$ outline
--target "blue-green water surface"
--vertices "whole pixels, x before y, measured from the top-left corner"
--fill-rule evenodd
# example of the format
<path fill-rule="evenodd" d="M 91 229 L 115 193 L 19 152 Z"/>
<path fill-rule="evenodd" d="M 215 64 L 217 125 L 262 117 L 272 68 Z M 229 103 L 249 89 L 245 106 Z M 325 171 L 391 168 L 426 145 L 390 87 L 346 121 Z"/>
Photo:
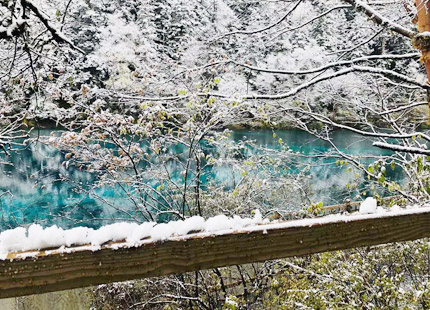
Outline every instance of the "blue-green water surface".
<path fill-rule="evenodd" d="M 13 152 L 9 158 L 1 155 L 3 160 L 8 159 L 12 165 L 3 165 L 0 174 L 0 230 L 36 222 L 46 226 L 56 224 L 63 227 L 68 227 L 82 225 L 97 227 L 107 218 L 114 220 L 117 215 L 116 207 L 123 207 L 130 204 L 126 197 L 114 188 L 110 187 L 101 187 L 90 193 L 85 192 L 85 188 L 90 188 L 96 176 L 88 172 L 81 171 L 73 167 L 65 168 L 62 164 L 64 160 L 64 154 L 55 148 L 38 143 L 34 143 L 17 152 Z M 342 202 L 350 193 L 344 189 L 353 176 L 345 171 L 344 167 L 335 164 L 336 158 L 322 160 L 318 157 L 306 157 L 310 155 L 320 155 L 332 151 L 331 145 L 318 139 L 305 132 L 294 130 L 277 130 L 275 138 L 272 130 L 236 130 L 231 133 L 231 139 L 237 142 L 243 140 L 253 140 L 259 145 L 274 149 L 279 148 L 279 138 L 293 151 L 298 153 L 298 162 L 312 165 L 308 172 L 312 181 L 313 201 L 323 201 L 325 205 Z M 371 146 L 371 141 L 356 134 L 345 131 L 335 131 L 333 135 L 333 140 L 341 151 L 354 155 L 375 156 L 390 153 Z M 232 177 L 227 168 L 218 167 L 202 179 L 203 183 L 213 181 L 206 178 L 224 180 Z M 303 166 L 299 165 L 291 168 L 289 173 L 298 173 Z M 401 171 L 391 172 L 395 178 L 401 179 Z M 60 176 L 66 177 L 71 182 L 62 182 Z M 210 151 L 217 153 L 216 149 Z M 49 131 L 42 134 L 48 135 Z"/>

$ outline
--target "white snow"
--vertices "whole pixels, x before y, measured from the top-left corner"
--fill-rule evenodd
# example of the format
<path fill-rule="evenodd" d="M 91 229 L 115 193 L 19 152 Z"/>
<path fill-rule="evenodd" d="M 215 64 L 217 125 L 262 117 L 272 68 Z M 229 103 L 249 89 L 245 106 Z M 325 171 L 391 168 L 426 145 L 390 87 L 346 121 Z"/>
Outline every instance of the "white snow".
<path fill-rule="evenodd" d="M 368 197 L 361 203 L 359 209 L 359 213 L 364 214 L 371 214 L 376 212 L 377 208 L 377 203 L 376 199 L 372 197 Z M 377 210 L 379 211 L 381 210 Z M 381 212 L 377 212 L 379 213 Z"/>
<path fill-rule="evenodd" d="M 419 33 L 415 36 L 418 37 L 430 37 L 430 33 L 429 31 L 425 31 L 420 33 Z"/>
<path fill-rule="evenodd" d="M 377 141 L 376 141 L 372 143 L 373 146 L 385 149 L 394 150 L 392 151 L 406 152 L 415 154 L 419 154 L 430 155 L 430 150 L 428 150 L 423 147 L 411 147 L 399 145 L 388 143 Z M 425 136 L 426 137 L 424 137 L 427 141 L 429 137 Z M 417 136 L 419 135 L 418 133 Z"/>
<path fill-rule="evenodd" d="M 164 223 L 156 225 L 151 231 L 150 234 L 151 239 L 156 240 L 164 240 L 174 234 L 174 225 L 169 225 L 169 223 Z"/>
<path fill-rule="evenodd" d="M 399 206 L 396 204 L 397 205 L 393 205 L 390 210 L 393 211 L 400 211 L 401 210 L 400 206 Z"/>
<path fill-rule="evenodd" d="M 352 214 L 338 214 L 321 217 L 281 222 L 269 222 L 267 219 L 263 220 L 260 212 L 256 209 L 254 218 L 241 218 L 237 216 L 230 218 L 224 215 L 219 215 L 205 220 L 201 217 L 195 216 L 182 221 L 174 221 L 167 223 L 158 224 L 151 222 L 146 222 L 140 225 L 133 223 L 118 223 L 104 226 L 97 230 L 81 227 L 66 230 L 53 226 L 44 229 L 39 225 L 31 225 L 28 229 L 21 227 L 5 231 L 0 234 L 0 259 L 7 259 L 9 252 L 28 251 L 11 256 L 20 259 L 39 255 L 38 249 L 56 248 L 45 252 L 46 256 L 52 253 L 68 253 L 80 251 L 98 251 L 102 245 L 106 248 L 115 249 L 140 246 L 147 243 L 167 240 L 174 241 L 191 239 L 196 237 L 200 238 L 235 233 L 249 233 L 259 231 L 269 235 L 271 230 L 306 227 L 325 224 L 344 223 L 359 220 L 374 219 L 406 215 L 430 213 L 430 204 L 422 207 L 416 205 L 403 208 L 396 206 L 389 210 L 378 207 L 375 198 L 367 198 L 360 207 L 360 212 Z M 105 244 L 109 241 L 117 241 L 117 243 Z"/>
<path fill-rule="evenodd" d="M 184 236 L 191 232 L 213 232 L 231 229 L 241 229 L 248 226 L 260 224 L 264 222 L 260 211 L 256 210 L 253 218 L 241 218 L 237 216 L 230 218 L 224 215 L 220 215 L 210 218 L 205 221 L 204 217 L 195 216 L 182 220 L 165 223 L 157 224 L 153 222 L 147 222 L 140 224 L 122 222 L 104 226 L 96 230 L 85 227 L 78 227 L 67 230 L 54 226 L 44 228 L 37 224 L 31 225 L 28 229 L 20 227 L 0 233 L 0 259 L 5 259 L 9 252 L 20 251 L 37 250 L 67 246 L 91 245 L 91 249 L 99 249 L 100 246 L 108 242 L 125 241 L 128 246 L 138 246 L 142 239 L 149 238 L 153 241 L 162 241 L 174 236 Z"/>
<path fill-rule="evenodd" d="M 150 236 L 151 231 L 155 224 L 154 222 L 147 222 L 140 225 L 135 229 L 133 231 L 130 235 L 126 237 L 126 242 L 133 245 L 137 245 L 139 241 L 149 236 Z"/>
<path fill-rule="evenodd" d="M 63 229 L 59 228 L 55 225 L 44 229 L 41 225 L 31 225 L 28 229 L 28 237 L 23 240 L 26 247 L 30 249 L 34 246 L 34 249 L 40 249 L 52 247 L 57 247 L 63 245 L 65 242 L 65 234 Z"/>
<path fill-rule="evenodd" d="M 65 237 L 65 243 L 63 243 L 67 246 L 70 246 L 76 243 L 76 240 L 88 240 L 89 233 L 91 230 L 91 229 L 84 227 L 77 227 L 69 230 Z"/>
<path fill-rule="evenodd" d="M 127 238 L 127 236 L 131 235 L 133 232 L 139 225 L 135 223 L 129 223 L 122 222 L 104 226 L 97 230 L 90 232 L 88 236 L 89 240 L 92 245 L 100 245 L 109 241 L 118 241 L 123 240 Z"/>
<path fill-rule="evenodd" d="M 234 308 L 232 309 L 236 309 L 239 306 L 236 300 L 234 299 L 235 297 L 231 295 L 226 296 L 225 305 Z"/>
<path fill-rule="evenodd" d="M 14 229 L 5 231 L 0 234 L 0 244 L 3 245 L 7 245 L 8 252 L 9 251 L 14 251 L 23 250 L 22 242 L 26 239 L 26 229 L 22 227 L 19 227 Z"/>

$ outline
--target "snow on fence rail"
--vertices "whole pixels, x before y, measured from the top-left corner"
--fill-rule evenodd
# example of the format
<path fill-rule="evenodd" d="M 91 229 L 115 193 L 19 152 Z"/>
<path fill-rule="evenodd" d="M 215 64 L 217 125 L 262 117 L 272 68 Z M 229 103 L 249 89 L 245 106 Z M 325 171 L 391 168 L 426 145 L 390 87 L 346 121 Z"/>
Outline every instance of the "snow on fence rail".
<path fill-rule="evenodd" d="M 178 223 L 157 225 L 145 233 L 137 233 L 139 237 L 100 244 L 105 239 L 97 239 L 95 234 L 94 240 L 86 239 L 90 243 L 85 245 L 63 245 L 58 248 L 9 252 L 0 261 L 0 298 L 10 297 L 49 292 L 88 286 L 98 284 L 179 273 L 225 266 L 248 263 L 336 250 L 430 237 L 430 206 L 426 206 L 387 212 L 368 214 L 335 215 L 318 218 L 272 223 L 263 222 L 258 212 L 253 219 L 229 219 L 221 216 L 204 221 L 194 219 L 195 223 L 185 225 Z M 11 246 L 13 239 L 7 239 L 5 245 Z M 149 236 L 141 241 L 140 236 Z M 32 238 L 29 233 L 25 238 Z M 194 230 L 199 226 L 199 231 Z"/>

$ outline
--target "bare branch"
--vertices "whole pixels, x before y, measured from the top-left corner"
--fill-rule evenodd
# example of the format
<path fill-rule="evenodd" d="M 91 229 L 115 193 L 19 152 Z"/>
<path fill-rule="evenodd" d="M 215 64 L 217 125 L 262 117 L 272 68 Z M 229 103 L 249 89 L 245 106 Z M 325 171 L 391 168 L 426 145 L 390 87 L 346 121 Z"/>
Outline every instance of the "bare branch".
<path fill-rule="evenodd" d="M 241 30 L 229 32 L 221 35 L 211 40 L 210 43 L 214 42 L 222 38 L 233 35 L 240 34 L 250 35 L 260 33 L 268 30 L 278 25 L 284 21 L 298 6 L 303 0 L 298 0 L 290 10 L 281 18 L 275 22 L 265 27 L 255 30 Z"/>
<path fill-rule="evenodd" d="M 349 5 L 340 5 L 331 8 L 320 14 L 304 22 L 299 25 L 289 28 L 287 27 L 283 29 L 279 30 L 282 31 L 274 37 L 273 36 L 272 40 L 277 38 L 283 34 L 288 32 L 296 30 L 305 26 L 322 17 L 332 12 L 333 11 L 341 9 L 349 9 L 353 7 Z"/>
<path fill-rule="evenodd" d="M 417 102 L 409 105 L 403 106 L 402 106 L 389 110 L 384 111 L 379 113 L 381 115 L 389 114 L 397 112 L 399 112 L 413 108 L 419 106 L 424 105 L 428 105 L 428 102 Z"/>

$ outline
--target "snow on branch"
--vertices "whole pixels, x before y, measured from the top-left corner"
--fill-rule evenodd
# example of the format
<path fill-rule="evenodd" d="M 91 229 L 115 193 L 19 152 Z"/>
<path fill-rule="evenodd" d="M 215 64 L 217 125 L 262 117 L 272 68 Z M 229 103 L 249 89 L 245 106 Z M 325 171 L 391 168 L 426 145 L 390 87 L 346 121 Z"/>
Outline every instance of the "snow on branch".
<path fill-rule="evenodd" d="M 424 105 L 428 105 L 428 102 L 424 101 L 423 102 L 419 102 L 413 103 L 409 105 L 401 106 L 398 107 L 393 109 L 380 112 L 379 111 L 379 115 L 385 115 L 393 113 L 399 112 L 410 109 L 420 106 Z"/>
<path fill-rule="evenodd" d="M 374 22 L 379 25 L 386 27 L 391 30 L 398 33 L 411 39 L 416 35 L 416 33 L 388 19 L 383 16 L 369 5 L 359 0 L 343 0 L 352 5 L 355 10 L 363 12 L 366 15 Z"/>
<path fill-rule="evenodd" d="M 370 73 L 377 74 L 414 85 L 421 88 L 430 89 L 430 85 L 418 82 L 414 79 L 399 73 L 392 70 L 363 66 L 359 66 L 353 65 L 353 66 L 328 74 L 320 76 L 303 83 L 287 92 L 274 95 L 266 94 L 237 95 L 235 96 L 221 93 L 207 92 L 202 92 L 196 93 L 196 96 L 203 97 L 212 97 L 230 99 L 239 98 L 243 100 L 276 100 L 289 98 L 310 87 L 321 82 L 332 79 L 337 77 L 356 72 Z M 178 100 L 190 97 L 189 95 L 158 97 L 148 97 L 124 95 L 118 95 L 123 99 L 151 101 L 167 101 Z M 263 69 L 240 64 L 238 65 L 242 66 L 252 68 L 265 72 L 277 74 L 302 74 L 318 72 L 328 68 L 322 69 L 318 68 L 318 71 L 311 71 L 316 69 L 311 69 L 308 71 L 287 71 Z M 384 55 L 380 55 L 378 56 L 374 56 L 364 57 L 360 59 L 356 59 L 346 64 L 348 64 L 360 61 L 379 59 L 385 59 Z M 418 57 L 419 55 L 415 53 L 400 55 L 390 55 L 390 57 L 408 58 L 413 57 Z M 334 66 L 340 66 L 346 62 L 338 62 L 331 65 Z M 387 59 L 392 59 L 388 57 Z"/>
<path fill-rule="evenodd" d="M 65 43 L 69 45 L 69 46 L 83 54 L 85 54 L 85 52 L 74 44 L 68 37 L 53 25 L 45 14 L 43 14 L 41 10 L 37 7 L 32 0 L 22 0 L 23 5 L 29 8 L 38 18 L 44 25 L 52 35 L 53 39 L 59 43 Z"/>
<path fill-rule="evenodd" d="M 269 69 L 261 68 L 240 63 L 234 62 L 236 65 L 255 71 L 277 74 L 288 75 L 296 75 L 317 73 L 334 67 L 344 66 L 367 61 L 378 60 L 404 59 L 417 58 L 421 57 L 419 53 L 409 53 L 400 55 L 392 54 L 374 55 L 361 57 L 350 60 L 334 62 L 319 67 L 306 70 L 283 70 Z"/>
<path fill-rule="evenodd" d="M 0 39 L 8 39 L 21 33 L 22 30 L 24 25 L 29 21 L 27 20 L 22 18 L 22 16 L 13 21 L 10 25 L 6 26 L 0 26 Z"/>
<path fill-rule="evenodd" d="M 152 101 L 175 101 L 185 99 L 190 97 L 190 95 L 181 95 L 173 96 L 157 97 L 153 97 L 137 96 L 129 95 L 118 93 L 114 93 L 113 96 L 115 98 L 130 100 Z"/>
<path fill-rule="evenodd" d="M 412 147 L 399 145 L 377 141 L 372 143 L 372 145 L 380 148 L 394 151 L 399 152 L 403 152 L 413 154 L 415 154 L 430 155 L 430 150 L 425 149 L 416 147 Z"/>
<path fill-rule="evenodd" d="M 383 69 L 364 66 L 355 66 L 355 65 L 348 68 L 343 69 L 329 74 L 323 75 L 302 84 L 294 88 L 287 92 L 274 95 L 246 95 L 240 98 L 247 100 L 258 100 L 262 99 L 271 100 L 276 100 L 283 99 L 291 97 L 295 95 L 301 91 L 321 82 L 335 78 L 341 76 L 355 72 L 371 73 L 378 74 L 385 76 L 420 87 L 426 89 L 430 89 L 430 85 L 418 82 L 416 80 L 392 70 Z M 213 93 L 209 93 L 210 96 L 219 97 L 229 97 L 225 95 Z M 207 94 L 199 94 L 202 95 L 209 95 Z"/>
<path fill-rule="evenodd" d="M 344 129 L 358 134 L 363 136 L 393 139 L 406 139 L 413 138 L 419 136 L 425 140 L 430 141 L 430 136 L 420 132 L 402 133 L 375 132 L 371 132 L 362 130 L 346 125 L 341 124 L 335 122 L 329 118 L 320 114 L 312 112 L 297 108 L 287 108 L 282 109 L 285 111 L 291 111 L 301 113 L 307 115 L 311 117 L 315 120 L 334 127 L 340 129 Z"/>
<path fill-rule="evenodd" d="M 422 88 L 429 89 L 430 89 L 429 85 L 425 83 L 421 83 L 412 78 L 409 77 L 392 70 L 390 70 L 379 68 L 360 66 L 353 66 L 354 70 L 358 72 L 362 72 L 379 74 L 383 76 L 387 76 L 387 77 L 414 85 Z"/>

